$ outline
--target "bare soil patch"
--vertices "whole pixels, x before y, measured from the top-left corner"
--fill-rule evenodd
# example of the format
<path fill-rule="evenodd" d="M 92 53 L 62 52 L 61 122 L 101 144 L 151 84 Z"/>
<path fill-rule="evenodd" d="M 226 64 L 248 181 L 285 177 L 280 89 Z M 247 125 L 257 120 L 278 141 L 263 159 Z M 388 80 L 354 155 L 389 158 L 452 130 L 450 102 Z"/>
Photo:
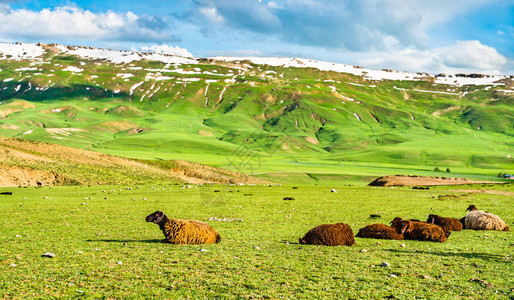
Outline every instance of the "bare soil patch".
<path fill-rule="evenodd" d="M 483 181 L 473 181 L 461 178 L 440 177 L 436 177 L 405 175 L 393 175 L 387 176 L 379 177 L 369 184 L 369 186 L 380 186 L 384 187 L 397 186 L 425 186 L 448 185 L 460 185 L 465 184 L 488 183 L 493 183 L 495 182 Z"/>

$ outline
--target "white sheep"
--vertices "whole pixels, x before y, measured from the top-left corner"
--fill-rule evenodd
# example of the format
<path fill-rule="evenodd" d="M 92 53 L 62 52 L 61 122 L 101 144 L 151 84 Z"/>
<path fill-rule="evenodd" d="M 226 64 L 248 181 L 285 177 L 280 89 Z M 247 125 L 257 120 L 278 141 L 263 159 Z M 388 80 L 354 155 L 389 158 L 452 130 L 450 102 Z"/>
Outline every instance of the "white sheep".
<path fill-rule="evenodd" d="M 475 205 L 471 205 L 466 209 L 470 211 L 468 212 L 465 218 L 465 229 L 482 230 L 489 230 L 508 231 L 510 230 L 506 223 L 502 219 L 496 215 L 483 211 L 478 210 Z"/>

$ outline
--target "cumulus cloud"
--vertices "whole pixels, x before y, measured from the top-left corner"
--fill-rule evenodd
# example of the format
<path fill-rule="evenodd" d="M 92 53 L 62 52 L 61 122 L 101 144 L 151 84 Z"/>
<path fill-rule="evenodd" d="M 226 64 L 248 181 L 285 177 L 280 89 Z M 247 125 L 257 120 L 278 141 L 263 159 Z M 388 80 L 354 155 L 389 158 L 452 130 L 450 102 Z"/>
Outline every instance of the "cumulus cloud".
<path fill-rule="evenodd" d="M 160 44 L 162 45 L 142 46 L 138 49 L 141 51 L 147 52 L 151 52 L 163 54 L 168 54 L 180 56 L 185 57 L 193 57 L 193 54 L 188 51 L 187 49 L 181 48 L 177 46 L 173 46 L 165 44 Z"/>
<path fill-rule="evenodd" d="M 394 52 L 372 53 L 364 53 L 358 62 L 365 66 L 373 68 L 394 68 L 399 70 L 414 71 L 412 72 L 423 71 L 434 73 L 444 72 L 451 73 L 456 73 L 460 72 L 469 73 L 480 72 L 490 74 L 500 74 L 508 70 L 510 64 L 507 58 L 499 53 L 496 49 L 482 44 L 479 41 L 474 40 L 470 41 L 459 41 L 452 45 L 438 48 L 431 50 L 421 50 L 409 48 Z"/>
<path fill-rule="evenodd" d="M 0 12 L 0 35 L 17 39 L 45 40 L 91 40 L 126 41 L 176 41 L 168 30 L 166 22 L 161 18 L 153 16 L 139 16 L 131 12 L 120 14 L 111 11 L 96 13 L 73 6 L 59 7 L 37 11 L 25 9 L 18 9 L 14 10 L 4 5 Z"/>
<path fill-rule="evenodd" d="M 459 41 L 454 45 L 447 47 L 440 48 L 435 51 L 441 59 L 444 64 L 450 67 L 463 68 L 474 68 L 486 70 L 489 69 L 499 69 L 507 64 L 508 60 L 495 49 L 491 47 L 482 44 L 476 40 L 471 41 Z"/>
<path fill-rule="evenodd" d="M 180 15 L 180 19 L 196 24 L 206 33 L 217 31 L 221 29 L 250 31 L 270 36 L 276 36 L 284 41 L 301 45 L 312 45 L 328 48 L 343 48 L 353 51 L 364 51 L 384 49 L 389 49 L 399 46 L 414 46 L 422 48 L 427 44 L 428 40 L 427 36 L 420 26 L 422 18 L 410 1 L 390 0 L 284 0 L 265 1 L 247 0 L 194 0 L 189 10 Z"/>

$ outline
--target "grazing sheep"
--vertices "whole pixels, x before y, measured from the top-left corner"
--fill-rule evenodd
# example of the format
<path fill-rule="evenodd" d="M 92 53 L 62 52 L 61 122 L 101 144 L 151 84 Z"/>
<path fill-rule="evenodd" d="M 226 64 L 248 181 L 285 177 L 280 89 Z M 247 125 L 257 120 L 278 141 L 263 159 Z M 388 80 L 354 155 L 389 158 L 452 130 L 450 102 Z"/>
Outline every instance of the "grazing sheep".
<path fill-rule="evenodd" d="M 454 218 L 446 217 L 442 217 L 434 214 L 430 214 L 427 219 L 427 223 L 435 224 L 441 226 L 445 232 L 456 231 L 461 231 L 463 227 L 461 223 L 458 219 Z"/>
<path fill-rule="evenodd" d="M 450 232 L 445 232 L 440 226 L 432 224 L 422 222 L 418 222 L 409 220 L 401 220 L 401 218 L 395 218 L 392 223 L 392 227 L 393 227 L 400 233 L 404 234 L 405 239 L 410 240 L 428 241 L 441 242 L 445 242 L 450 234 Z"/>
<path fill-rule="evenodd" d="M 357 237 L 365 238 L 386 239 L 400 240 L 404 240 L 404 236 L 402 233 L 398 233 L 396 229 L 392 227 L 383 224 L 378 223 L 374 224 L 370 224 L 360 229 L 356 236 Z"/>
<path fill-rule="evenodd" d="M 221 239 L 220 235 L 206 222 L 187 220 L 180 220 L 170 219 L 161 211 L 157 211 L 145 217 L 147 222 L 153 222 L 159 225 L 165 236 L 164 243 L 181 244 L 200 244 L 219 243 Z"/>
<path fill-rule="evenodd" d="M 469 210 L 465 218 L 465 229 L 482 230 L 489 230 L 508 231 L 510 230 L 506 223 L 502 219 L 496 215 L 483 211 L 478 210 L 475 205 L 471 205 L 465 210 Z"/>
<path fill-rule="evenodd" d="M 335 224 L 323 224 L 316 227 L 307 232 L 304 237 L 299 239 L 300 244 L 324 245 L 331 246 L 335 246 L 342 245 L 351 246 L 355 244 L 354 235 L 352 230 L 349 225 L 341 223 L 337 223 Z"/>

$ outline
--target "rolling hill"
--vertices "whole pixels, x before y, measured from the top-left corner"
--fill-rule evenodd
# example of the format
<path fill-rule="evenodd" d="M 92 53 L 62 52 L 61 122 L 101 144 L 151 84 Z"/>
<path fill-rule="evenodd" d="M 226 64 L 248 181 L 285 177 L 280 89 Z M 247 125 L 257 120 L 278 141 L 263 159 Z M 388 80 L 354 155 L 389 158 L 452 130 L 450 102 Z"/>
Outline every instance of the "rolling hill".
<path fill-rule="evenodd" d="M 130 158 L 149 160 L 188 160 L 269 178 L 270 174 L 311 174 L 383 175 L 394 171 L 398 173 L 428 172 L 438 167 L 467 174 L 495 175 L 499 172 L 512 172 L 514 150 L 514 86 L 512 76 L 492 76 L 477 74 L 441 74 L 437 76 L 388 70 L 370 70 L 359 67 L 301 59 L 279 58 L 188 58 L 158 54 L 45 44 L 19 44 L 0 44 L 0 136 L 52 143 Z"/>
<path fill-rule="evenodd" d="M 149 161 L 124 158 L 66 146 L 28 140 L 0 137 L 0 187 L 21 186 L 85 185 L 122 185 L 145 184 L 158 184 L 173 185 L 186 183 L 201 184 L 264 184 L 268 182 L 242 174 L 186 161 L 161 161 L 157 160 Z"/>

